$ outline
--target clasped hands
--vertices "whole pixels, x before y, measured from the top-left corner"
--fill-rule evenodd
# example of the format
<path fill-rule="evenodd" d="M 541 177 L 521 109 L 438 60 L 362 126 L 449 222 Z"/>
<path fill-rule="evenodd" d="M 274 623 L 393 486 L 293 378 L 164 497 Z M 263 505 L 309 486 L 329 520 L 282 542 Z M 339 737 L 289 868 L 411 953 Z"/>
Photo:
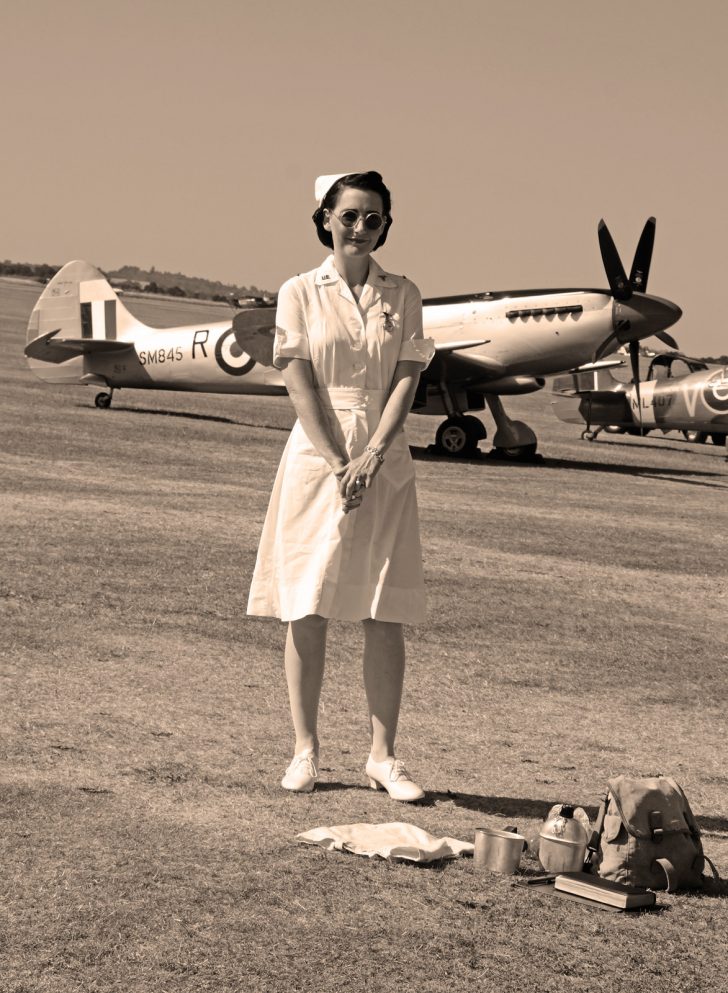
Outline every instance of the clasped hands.
<path fill-rule="evenodd" d="M 381 466 L 381 462 L 373 453 L 366 451 L 348 463 L 342 463 L 337 467 L 333 467 L 334 474 L 337 480 L 342 501 L 342 510 L 347 514 L 361 505 L 365 490 L 370 487 Z"/>

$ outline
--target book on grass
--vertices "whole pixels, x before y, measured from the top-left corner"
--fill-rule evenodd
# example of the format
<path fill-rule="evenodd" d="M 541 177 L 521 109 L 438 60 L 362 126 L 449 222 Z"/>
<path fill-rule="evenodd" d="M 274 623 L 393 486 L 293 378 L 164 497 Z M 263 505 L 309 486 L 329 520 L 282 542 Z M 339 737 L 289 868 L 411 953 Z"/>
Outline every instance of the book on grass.
<path fill-rule="evenodd" d="M 622 909 L 630 909 L 653 906 L 657 900 L 654 892 L 643 887 L 630 886 L 609 880 L 584 872 L 572 872 L 557 875 L 554 884 L 556 890 Z"/>

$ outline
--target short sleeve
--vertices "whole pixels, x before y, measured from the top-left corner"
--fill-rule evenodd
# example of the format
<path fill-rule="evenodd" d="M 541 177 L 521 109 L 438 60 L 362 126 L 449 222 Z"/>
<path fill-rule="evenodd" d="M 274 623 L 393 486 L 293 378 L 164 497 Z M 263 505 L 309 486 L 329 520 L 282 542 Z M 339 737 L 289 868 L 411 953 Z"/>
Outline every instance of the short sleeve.
<path fill-rule="evenodd" d="M 278 293 L 276 316 L 276 328 L 273 349 L 273 367 L 281 369 L 280 360 L 293 358 L 310 359 L 310 353 L 306 328 L 304 305 L 299 292 L 296 277 L 285 282 Z"/>
<path fill-rule="evenodd" d="M 422 364 L 423 369 L 427 367 L 435 354 L 435 344 L 433 339 L 425 339 L 423 335 L 423 325 L 422 302 L 420 291 L 415 284 L 407 280 L 405 284 L 404 311 L 401 346 L 397 361 L 414 361 Z"/>

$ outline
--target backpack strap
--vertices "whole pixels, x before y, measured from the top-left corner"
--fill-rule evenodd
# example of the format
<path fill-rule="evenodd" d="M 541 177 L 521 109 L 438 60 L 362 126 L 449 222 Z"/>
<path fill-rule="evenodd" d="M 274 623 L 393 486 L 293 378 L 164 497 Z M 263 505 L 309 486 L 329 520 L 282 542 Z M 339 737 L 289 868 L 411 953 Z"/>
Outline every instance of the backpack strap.
<path fill-rule="evenodd" d="M 679 883 L 674 865 L 668 858 L 659 858 L 654 861 L 661 867 L 665 874 L 667 881 L 667 893 L 674 892 L 678 887 Z"/>
<path fill-rule="evenodd" d="M 703 858 L 705 862 L 709 865 L 713 875 L 713 880 L 717 882 L 721 882 L 721 878 L 717 869 L 714 863 L 708 856 L 703 853 Z"/>
<path fill-rule="evenodd" d="M 598 813 L 594 829 L 587 844 L 587 849 L 584 864 L 584 871 L 589 871 L 596 866 L 598 852 L 599 852 L 601 836 L 603 832 L 605 817 L 609 800 L 609 793 L 607 792 L 603 797 Z"/>
<path fill-rule="evenodd" d="M 655 863 L 660 865 L 664 872 L 668 883 L 667 888 L 667 892 L 673 892 L 679 888 L 679 882 L 675 868 L 671 861 L 666 858 L 657 858 Z M 720 881 L 720 877 L 715 865 L 710 858 L 703 854 L 702 857 L 710 867 L 712 872 L 714 881 Z"/>

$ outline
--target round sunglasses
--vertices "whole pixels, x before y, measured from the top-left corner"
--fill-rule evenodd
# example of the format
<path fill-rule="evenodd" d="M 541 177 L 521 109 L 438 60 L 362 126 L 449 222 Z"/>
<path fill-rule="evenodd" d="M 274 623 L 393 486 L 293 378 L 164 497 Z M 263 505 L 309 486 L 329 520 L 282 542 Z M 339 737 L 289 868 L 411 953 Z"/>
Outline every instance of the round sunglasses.
<path fill-rule="evenodd" d="M 338 213 L 331 211 L 346 228 L 354 228 L 361 217 L 363 221 L 365 228 L 371 231 L 377 231 L 384 225 L 385 219 L 382 215 L 374 211 L 363 214 L 356 210 L 352 209 L 346 209 Z"/>

